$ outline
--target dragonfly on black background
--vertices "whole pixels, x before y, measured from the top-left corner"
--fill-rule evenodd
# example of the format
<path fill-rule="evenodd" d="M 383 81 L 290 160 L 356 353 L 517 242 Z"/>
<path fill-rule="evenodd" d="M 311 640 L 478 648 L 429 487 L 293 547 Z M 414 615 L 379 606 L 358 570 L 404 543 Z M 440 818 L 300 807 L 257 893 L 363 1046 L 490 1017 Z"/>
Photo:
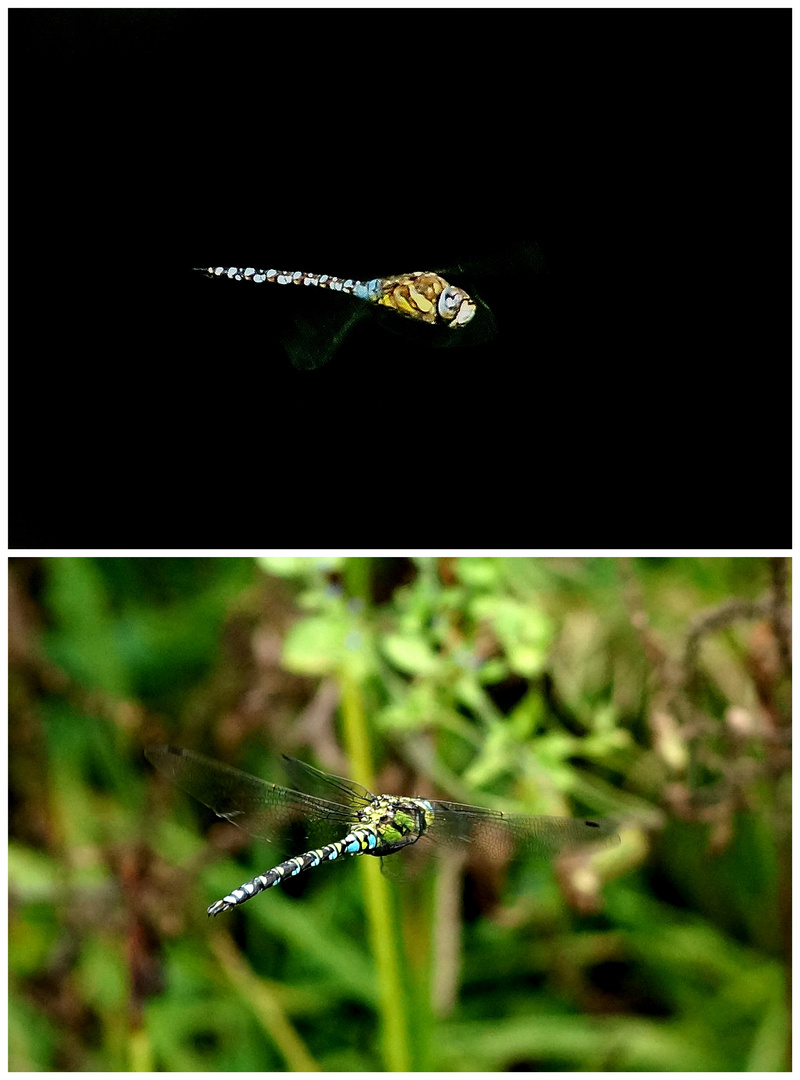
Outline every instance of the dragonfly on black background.
<path fill-rule="evenodd" d="M 354 328 L 364 320 L 375 321 L 422 349 L 484 344 L 498 331 L 492 311 L 482 297 L 481 284 L 505 278 L 511 288 L 518 287 L 518 275 L 541 273 L 544 263 L 537 244 L 521 243 L 478 259 L 461 261 L 445 269 L 361 279 L 298 271 L 261 270 L 255 267 L 213 267 L 195 268 L 207 276 L 254 283 L 272 292 L 272 284 L 313 286 L 309 289 L 293 289 L 292 312 L 289 327 L 281 336 L 282 345 L 297 369 L 309 370 L 321 367 L 330 360 Z M 314 294 L 295 302 L 299 292 Z"/>

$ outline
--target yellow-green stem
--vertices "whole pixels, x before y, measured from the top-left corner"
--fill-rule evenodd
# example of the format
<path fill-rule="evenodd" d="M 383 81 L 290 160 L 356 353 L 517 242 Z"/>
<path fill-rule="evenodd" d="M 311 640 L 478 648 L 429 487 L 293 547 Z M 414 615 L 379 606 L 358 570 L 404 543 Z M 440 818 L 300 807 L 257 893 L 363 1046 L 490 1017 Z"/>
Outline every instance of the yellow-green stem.
<path fill-rule="evenodd" d="M 364 857 L 357 860 L 362 874 L 370 938 L 378 975 L 385 1069 L 389 1071 L 406 1072 L 410 1070 L 408 1027 L 396 928 L 393 919 L 387 881 L 380 871 L 379 860 Z M 372 786 L 372 766 L 362 693 L 357 681 L 346 670 L 341 675 L 343 734 L 345 746 L 354 774 L 366 785 Z"/>

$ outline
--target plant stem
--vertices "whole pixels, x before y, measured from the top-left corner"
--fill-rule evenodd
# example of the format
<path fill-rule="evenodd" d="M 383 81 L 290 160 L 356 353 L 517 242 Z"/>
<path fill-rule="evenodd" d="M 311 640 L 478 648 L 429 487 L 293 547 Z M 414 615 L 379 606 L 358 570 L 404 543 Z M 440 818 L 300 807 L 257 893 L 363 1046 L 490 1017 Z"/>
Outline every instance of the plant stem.
<path fill-rule="evenodd" d="M 410 1071 L 408 1028 L 399 956 L 397 930 L 394 924 L 386 878 L 381 874 L 379 862 L 374 858 L 364 857 L 358 860 L 362 877 L 371 945 L 377 967 L 385 1067 L 388 1071 L 405 1072 Z M 347 673 L 343 673 L 341 706 L 344 723 L 344 743 L 352 765 L 353 773 L 371 783 L 372 769 L 367 739 L 365 715 L 360 687 Z"/>

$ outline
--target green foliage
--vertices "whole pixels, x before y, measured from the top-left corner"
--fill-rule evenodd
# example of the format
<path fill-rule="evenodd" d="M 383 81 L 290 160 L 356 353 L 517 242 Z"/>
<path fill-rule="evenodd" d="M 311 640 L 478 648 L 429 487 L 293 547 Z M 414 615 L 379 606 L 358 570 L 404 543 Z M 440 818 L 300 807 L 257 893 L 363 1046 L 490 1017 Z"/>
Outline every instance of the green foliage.
<path fill-rule="evenodd" d="M 475 558 L 16 559 L 10 569 L 9 1066 L 16 1071 L 778 1071 L 787 1069 L 790 898 L 789 649 L 785 564 L 765 559 Z M 617 816 L 623 844 L 593 858 L 548 866 L 519 859 L 510 866 L 476 857 L 463 864 L 444 851 L 426 864 L 415 847 L 385 861 L 405 883 L 390 882 L 376 859 L 360 858 L 313 870 L 211 922 L 206 905 L 301 848 L 296 833 L 254 844 L 160 781 L 141 755 L 151 741 L 185 745 L 277 781 L 281 753 L 290 753 L 383 791 L 454 799 L 513 812 Z"/>

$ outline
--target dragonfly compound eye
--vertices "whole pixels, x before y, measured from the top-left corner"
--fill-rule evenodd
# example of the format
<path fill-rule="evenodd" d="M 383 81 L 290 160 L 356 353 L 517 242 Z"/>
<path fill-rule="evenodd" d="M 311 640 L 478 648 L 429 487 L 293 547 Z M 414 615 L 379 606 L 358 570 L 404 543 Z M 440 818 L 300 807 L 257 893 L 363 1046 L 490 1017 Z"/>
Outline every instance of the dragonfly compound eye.
<path fill-rule="evenodd" d="M 475 314 L 476 306 L 464 290 L 456 286 L 448 285 L 440 294 L 438 300 L 438 312 L 441 318 L 450 323 L 451 327 L 462 326 L 469 322 Z"/>

